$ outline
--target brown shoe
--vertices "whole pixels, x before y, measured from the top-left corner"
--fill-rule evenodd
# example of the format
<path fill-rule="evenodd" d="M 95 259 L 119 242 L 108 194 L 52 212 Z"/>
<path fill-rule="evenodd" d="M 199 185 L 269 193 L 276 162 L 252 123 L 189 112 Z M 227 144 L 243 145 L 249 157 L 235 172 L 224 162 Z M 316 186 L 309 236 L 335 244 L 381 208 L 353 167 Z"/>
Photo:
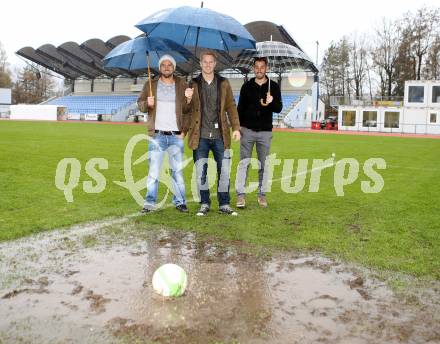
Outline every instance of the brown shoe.
<path fill-rule="evenodd" d="M 265 196 L 261 195 L 259 195 L 258 198 L 258 202 L 259 206 L 264 208 L 268 206 L 267 201 Z"/>
<path fill-rule="evenodd" d="M 245 208 L 246 203 L 245 202 L 245 196 L 243 195 L 239 195 L 237 196 L 236 207 L 241 209 Z"/>

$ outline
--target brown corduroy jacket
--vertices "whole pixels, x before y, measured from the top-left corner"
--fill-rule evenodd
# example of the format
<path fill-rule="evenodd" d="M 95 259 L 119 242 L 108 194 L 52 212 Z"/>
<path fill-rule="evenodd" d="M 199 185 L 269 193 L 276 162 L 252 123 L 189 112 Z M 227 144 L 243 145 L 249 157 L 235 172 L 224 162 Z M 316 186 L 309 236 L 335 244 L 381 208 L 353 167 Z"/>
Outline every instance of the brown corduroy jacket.
<path fill-rule="evenodd" d="M 155 98 L 155 106 L 152 108 L 148 108 L 147 99 L 150 93 L 149 82 L 147 81 L 144 86 L 142 91 L 137 101 L 138 107 L 140 111 L 144 113 L 148 113 L 147 128 L 148 126 L 148 135 L 154 136 L 155 130 L 156 113 L 157 91 L 157 86 L 159 77 L 155 77 L 152 81 L 152 94 Z M 184 127 L 185 121 L 184 116 L 189 117 L 191 109 L 191 104 L 187 104 L 185 96 L 185 89 L 188 87 L 186 81 L 182 78 L 174 76 L 175 81 L 176 99 L 176 120 L 179 131 L 185 132 L 188 130 Z"/>
<path fill-rule="evenodd" d="M 230 127 L 234 131 L 240 130 L 240 126 L 238 114 L 235 102 L 230 84 L 228 80 L 216 74 L 218 95 L 217 99 L 219 103 L 218 109 L 220 110 L 219 115 L 219 124 L 224 144 L 225 150 L 231 147 L 231 138 Z M 187 130 L 188 136 L 188 146 L 194 150 L 198 148 L 201 132 L 201 103 L 202 101 L 199 89 L 202 79 L 202 73 L 197 78 L 193 79 L 194 93 L 190 104 L 192 109 L 190 116 L 185 116 L 185 133 Z"/>

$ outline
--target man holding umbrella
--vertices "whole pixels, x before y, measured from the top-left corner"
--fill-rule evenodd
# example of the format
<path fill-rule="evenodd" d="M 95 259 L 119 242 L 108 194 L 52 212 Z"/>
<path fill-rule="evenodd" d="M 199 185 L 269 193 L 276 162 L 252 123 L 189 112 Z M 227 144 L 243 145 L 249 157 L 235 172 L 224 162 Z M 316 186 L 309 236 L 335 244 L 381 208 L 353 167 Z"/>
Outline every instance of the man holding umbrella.
<path fill-rule="evenodd" d="M 138 100 L 138 106 L 141 112 L 149 113 L 147 125 L 149 136 L 154 137 L 150 142 L 148 148 L 149 173 L 147 180 L 147 192 L 142 212 L 147 213 L 153 211 L 157 200 L 159 176 L 165 151 L 168 152 L 170 167 L 172 172 L 173 200 L 177 210 L 181 212 L 188 212 L 185 196 L 185 186 L 182 172 L 184 127 L 183 116 L 191 111 L 190 98 L 185 96 L 191 90 L 187 88 L 185 80 L 174 75 L 176 67 L 176 61 L 172 56 L 165 54 L 159 60 L 159 66 L 160 76 L 150 82 L 146 82 Z"/>
<path fill-rule="evenodd" d="M 231 215 L 238 215 L 230 206 L 229 188 L 231 155 L 230 150 L 231 141 L 230 126 L 232 126 L 232 138 L 236 141 L 240 140 L 240 125 L 237 111 L 231 87 L 228 80 L 214 72 L 216 65 L 216 54 L 211 51 L 203 51 L 200 56 L 201 74 L 193 80 L 193 92 L 192 103 L 193 110 L 188 125 L 188 145 L 193 151 L 193 158 L 196 166 L 198 187 L 200 194 L 200 209 L 197 213 L 198 216 L 205 216 L 209 212 L 211 204 L 207 172 L 209 152 L 212 150 L 217 167 L 217 175 L 218 179 L 217 192 L 220 213 Z"/>
<path fill-rule="evenodd" d="M 266 76 L 267 66 L 267 57 L 255 57 L 253 68 L 255 77 L 244 83 L 241 89 L 238 107 L 239 116 L 241 127 L 240 158 L 240 162 L 238 168 L 236 184 L 237 199 L 236 208 L 245 208 L 245 188 L 249 162 L 255 144 L 259 163 L 259 181 L 258 204 L 262 207 L 267 207 L 267 201 L 265 195 L 267 185 L 265 185 L 268 181 L 264 179 L 266 160 L 269 154 L 272 137 L 272 120 L 273 112 L 280 113 L 282 109 L 282 104 L 280 88 L 278 84 L 272 81 Z"/>

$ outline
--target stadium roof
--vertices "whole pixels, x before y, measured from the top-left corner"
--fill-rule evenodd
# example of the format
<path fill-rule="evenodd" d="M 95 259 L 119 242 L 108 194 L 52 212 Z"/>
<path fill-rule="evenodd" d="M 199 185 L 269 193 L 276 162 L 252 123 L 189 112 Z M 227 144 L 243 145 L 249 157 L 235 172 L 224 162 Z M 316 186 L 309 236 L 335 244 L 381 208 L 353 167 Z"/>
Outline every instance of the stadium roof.
<path fill-rule="evenodd" d="M 15 53 L 33 62 L 57 73 L 69 79 L 76 79 L 82 77 L 92 79 L 100 77 L 108 77 L 112 78 L 123 75 L 133 77 L 142 73 L 129 72 L 118 70 L 111 70 L 103 68 L 102 58 L 109 52 L 118 45 L 130 39 L 130 37 L 120 35 L 112 38 L 105 42 L 96 38 L 90 39 L 79 45 L 74 42 L 66 42 L 57 47 L 50 44 L 46 44 L 36 49 L 29 47 L 22 48 Z"/>
<path fill-rule="evenodd" d="M 20 49 L 16 53 L 24 58 L 63 76 L 68 79 L 86 78 L 93 79 L 102 77 L 113 78 L 120 76 L 134 77 L 145 74 L 145 71 L 135 71 L 131 72 L 115 69 L 108 69 L 103 67 L 102 59 L 114 48 L 118 45 L 130 39 L 128 36 L 119 35 L 105 41 L 96 38 L 90 39 L 80 44 L 73 42 L 66 42 L 57 47 L 51 44 L 45 44 L 38 48 L 26 47 Z M 283 27 L 267 21 L 257 21 L 244 25 L 257 42 L 269 40 L 271 34 L 274 41 L 279 41 L 293 45 L 303 51 L 294 39 Z M 314 65 L 313 71 L 318 71 Z M 220 67 L 222 67 L 221 59 L 220 62 Z M 187 67 L 191 70 L 190 66 Z"/>

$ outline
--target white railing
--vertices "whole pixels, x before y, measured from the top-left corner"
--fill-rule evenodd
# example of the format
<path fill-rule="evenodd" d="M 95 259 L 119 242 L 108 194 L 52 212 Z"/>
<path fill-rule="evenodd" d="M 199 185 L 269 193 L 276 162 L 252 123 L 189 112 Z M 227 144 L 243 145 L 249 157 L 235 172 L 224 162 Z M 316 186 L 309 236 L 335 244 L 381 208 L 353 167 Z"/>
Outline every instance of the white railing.
<path fill-rule="evenodd" d="M 307 109 L 309 95 L 305 94 L 298 99 L 295 103 L 292 109 L 284 116 L 283 121 L 288 127 L 308 127 L 311 119 L 309 118 L 308 107 Z"/>
<path fill-rule="evenodd" d="M 330 106 L 334 107 L 343 106 L 392 106 L 399 107 L 403 106 L 403 97 L 397 96 L 376 96 L 372 97 L 368 96 L 362 96 L 358 97 L 354 96 L 330 96 L 329 99 Z"/>
<path fill-rule="evenodd" d="M 421 124 L 409 123 L 399 121 L 379 122 L 375 120 L 370 119 L 362 121 L 344 120 L 344 117 L 339 124 L 339 130 L 351 130 L 367 132 L 386 132 L 391 133 L 414 134 L 440 134 L 440 123 L 425 123 Z"/>
<path fill-rule="evenodd" d="M 144 114 L 140 112 L 138 108 L 137 101 L 133 101 L 135 102 L 124 105 L 117 109 L 113 116 L 118 117 L 118 118 L 123 116 L 126 119 L 131 116 L 135 116 L 142 115 Z"/>

